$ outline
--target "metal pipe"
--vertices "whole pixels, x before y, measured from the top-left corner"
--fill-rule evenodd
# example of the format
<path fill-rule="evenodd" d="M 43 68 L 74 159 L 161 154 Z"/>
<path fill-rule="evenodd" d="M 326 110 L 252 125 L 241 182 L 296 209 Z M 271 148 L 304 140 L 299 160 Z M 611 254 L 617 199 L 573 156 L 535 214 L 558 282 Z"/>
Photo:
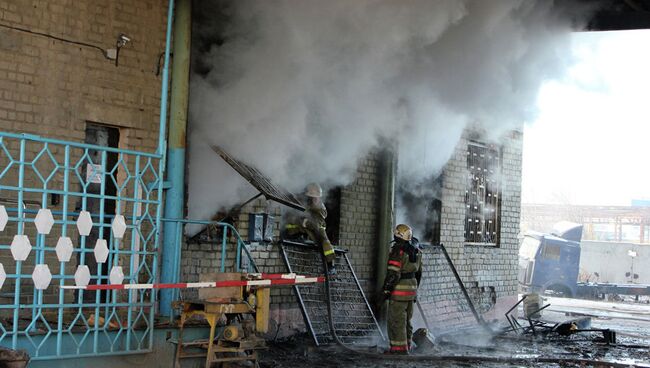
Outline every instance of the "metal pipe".
<path fill-rule="evenodd" d="M 178 0 L 174 14 L 173 39 L 174 60 L 172 68 L 172 83 L 170 104 L 170 120 L 167 155 L 167 179 L 172 185 L 165 195 L 165 218 L 182 218 L 184 214 L 185 158 L 187 115 L 189 91 L 190 52 L 191 38 L 191 0 Z M 172 283 L 177 272 L 174 267 L 178 264 L 175 259 L 176 236 L 175 232 L 176 226 L 172 223 L 164 223 L 162 258 L 161 283 Z M 160 314 L 169 316 L 172 312 L 171 305 L 173 294 L 173 290 L 163 290 L 160 294 Z"/>
<path fill-rule="evenodd" d="M 418 309 L 425 324 L 426 330 L 427 328 L 428 333 L 431 333 L 431 328 L 429 324 L 423 308 L 421 305 L 420 301 L 416 299 L 416 301 L 415 303 Z"/>
<path fill-rule="evenodd" d="M 158 204 L 156 210 L 156 222 L 155 240 L 154 242 L 156 251 L 160 252 L 160 239 L 161 231 L 160 227 L 162 215 L 162 197 L 164 177 L 166 166 L 166 125 L 167 109 L 169 74 L 169 66 L 171 49 L 172 29 L 172 23 L 174 11 L 174 0 L 169 0 L 168 5 L 167 23 L 163 70 L 162 74 L 161 97 L 158 147 L 156 153 L 161 157 L 158 163 L 158 178 L 157 182 L 158 196 L 157 194 Z M 153 257 L 152 265 L 154 272 L 158 269 L 158 257 Z M 151 303 L 156 306 L 157 293 L 151 293 L 150 297 Z M 149 326 L 153 326 L 153 313 L 149 313 Z M 153 343 L 153 334 L 149 334 L 149 343 L 151 347 Z M 154 281 L 158 281 L 160 278 L 159 274 L 155 277 Z M 169 308 L 165 306 L 168 315 L 170 315 Z M 161 305 L 157 305 L 159 312 Z"/>
<path fill-rule="evenodd" d="M 93 341 L 93 352 L 98 353 L 99 334 L 100 330 L 99 322 L 101 317 L 100 313 L 101 293 L 98 289 L 95 293 L 95 301 L 98 306 L 95 307 L 95 311 Z M 104 218 L 105 200 L 104 196 L 106 193 L 106 178 L 103 174 L 100 186 L 100 192 L 99 215 L 100 213 L 99 223 L 104 224 Z M 105 262 L 97 262 L 97 284 L 101 284 L 102 278 L 101 278 L 103 266 Z M 101 151 L 101 162 L 102 174 L 106 167 L 107 158 L 106 151 Z M 104 239 L 104 227 L 99 227 L 98 232 L 97 240 Z M 105 296 L 107 302 L 109 299 L 107 292 Z M 108 313 L 106 310 L 106 319 L 108 319 Z M 110 263 L 110 257 L 106 260 Z M 108 271 L 108 262 L 106 265 Z M 108 308 L 108 302 L 105 307 Z M 110 254 L 110 247 L 109 249 L 109 256 Z M 108 284 L 108 279 L 106 283 Z"/>
<path fill-rule="evenodd" d="M 527 295 L 524 295 L 519 301 L 508 310 L 505 314 L 507 316 L 520 304 L 527 298 Z"/>
<path fill-rule="evenodd" d="M 440 247 L 446 260 L 447 261 L 462 292 L 475 319 L 479 324 L 485 328 L 487 328 L 485 322 L 476 310 L 472 300 L 467 291 L 462 280 L 459 275 L 456 268 L 447 251 L 443 244 L 437 245 Z"/>
<path fill-rule="evenodd" d="M 380 196 L 379 200 L 378 239 L 377 259 L 376 268 L 376 280 L 375 291 L 379 294 L 382 290 L 384 281 L 386 274 L 389 250 L 390 243 L 392 239 L 392 230 L 394 218 L 395 175 L 396 164 L 394 151 L 390 148 L 381 153 L 380 174 Z M 384 319 L 379 310 L 378 312 L 380 321 Z"/>
<path fill-rule="evenodd" d="M 22 261 L 16 261 L 16 266 L 15 273 L 18 275 L 15 280 L 14 297 L 14 302 L 12 332 L 12 349 L 17 349 L 18 339 L 18 331 L 19 309 L 18 307 L 20 303 L 21 277 L 19 276 L 21 273 Z M 18 192 L 18 203 L 23 203 L 24 195 L 22 188 L 24 188 L 25 155 L 26 148 L 26 144 L 25 140 L 20 140 L 20 154 L 18 183 L 18 187 L 21 188 Z M 20 235 L 24 234 L 24 219 L 22 206 L 18 206 L 17 234 Z"/>
<path fill-rule="evenodd" d="M 59 305 L 57 323 L 57 348 L 56 355 L 61 355 L 62 347 L 61 343 L 63 334 L 63 313 L 64 295 L 65 291 L 60 287 L 64 285 L 64 280 L 62 277 L 59 282 Z M 69 170 L 70 162 L 70 147 L 65 145 L 64 158 L 64 182 L 63 187 L 65 192 L 69 191 L 70 174 Z M 66 193 L 63 197 L 62 207 L 63 211 L 62 219 L 67 219 L 68 203 L 69 197 Z M 60 268 L 59 272 L 61 276 L 65 275 L 65 267 L 67 262 L 60 262 Z M 61 227 L 61 236 L 63 237 L 67 236 L 67 226 L 64 222 Z"/>
<path fill-rule="evenodd" d="M 511 318 L 509 314 L 520 304 L 527 298 L 527 295 L 524 295 L 519 301 L 508 310 L 505 314 L 505 316 L 513 331 L 516 332 L 517 332 L 517 328 L 512 320 L 514 317 Z"/>
<path fill-rule="evenodd" d="M 237 239 L 236 251 L 235 270 L 235 272 L 240 272 L 241 270 L 241 256 L 242 242 L 238 240 Z"/>
<path fill-rule="evenodd" d="M 135 253 L 138 246 L 139 246 L 138 237 L 139 236 L 135 226 L 131 227 L 131 241 L 130 250 L 132 254 L 129 258 L 129 274 L 126 279 L 129 284 L 138 282 L 138 271 L 136 268 L 139 264 L 139 256 Z M 135 180 L 132 188 L 135 198 L 140 197 L 140 180 Z M 133 315 L 134 307 L 130 306 L 127 313 L 127 326 L 132 326 L 133 320 Z M 131 345 L 132 333 L 131 329 L 127 329 L 126 342 L 127 351 L 131 350 Z M 137 178 L 140 173 L 140 156 L 136 156 L 135 161 L 134 173 Z M 132 207 L 132 211 L 131 218 L 135 219 L 138 218 L 139 205 L 135 203 Z M 137 292 L 131 290 L 128 295 L 128 304 L 130 305 L 135 302 L 134 296 L 135 298 Z"/>
<path fill-rule="evenodd" d="M 224 227 L 222 233 L 222 239 L 221 260 L 220 272 L 224 273 L 225 272 L 227 252 L 226 248 L 228 228 Z"/>

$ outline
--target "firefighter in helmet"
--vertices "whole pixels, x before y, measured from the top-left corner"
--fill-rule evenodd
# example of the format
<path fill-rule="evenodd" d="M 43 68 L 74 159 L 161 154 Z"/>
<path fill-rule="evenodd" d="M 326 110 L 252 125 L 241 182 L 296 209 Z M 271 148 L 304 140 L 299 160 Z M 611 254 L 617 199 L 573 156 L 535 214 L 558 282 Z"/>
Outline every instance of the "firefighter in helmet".
<path fill-rule="evenodd" d="M 286 229 L 289 234 L 294 234 L 304 232 L 311 240 L 322 248 L 322 252 L 328 267 L 328 272 L 335 275 L 336 271 L 334 261 L 336 257 L 334 249 L 326 233 L 326 224 L 327 210 L 321 199 L 322 195 L 322 189 L 318 183 L 311 183 L 306 188 L 305 195 L 308 197 L 306 209 L 303 215 L 304 216 L 300 225 L 294 224 L 287 224 Z"/>
<path fill-rule="evenodd" d="M 388 335 L 390 342 L 390 354 L 408 354 L 411 347 L 413 330 L 411 323 L 413 308 L 417 295 L 417 290 L 420 283 L 422 272 L 422 256 L 417 238 L 413 238 L 411 228 L 404 224 L 400 224 L 395 227 L 393 245 L 390 251 L 386 276 L 383 288 L 383 300 L 389 299 L 388 318 Z"/>

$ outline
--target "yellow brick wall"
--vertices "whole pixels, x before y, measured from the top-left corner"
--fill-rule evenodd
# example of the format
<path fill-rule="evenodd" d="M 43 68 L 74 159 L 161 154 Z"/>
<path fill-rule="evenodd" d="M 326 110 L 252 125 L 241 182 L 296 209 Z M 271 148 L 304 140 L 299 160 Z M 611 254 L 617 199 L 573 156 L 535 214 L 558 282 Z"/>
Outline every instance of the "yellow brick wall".
<path fill-rule="evenodd" d="M 115 47 L 116 37 L 123 32 L 133 40 L 121 50 L 117 67 L 97 49 L 64 42 L 33 34 L 0 27 L 0 128 L 4 131 L 36 134 L 52 138 L 83 141 L 86 121 L 91 121 L 120 127 L 120 147 L 154 152 L 157 144 L 161 76 L 156 74 L 165 39 L 167 2 L 162 0 L 120 0 L 104 1 L 82 0 L 0 0 L 0 24 L 16 27 L 98 46 L 103 49 Z"/>
<path fill-rule="evenodd" d="M 33 134 L 45 137 L 83 143 L 87 122 L 98 123 L 120 128 L 119 148 L 153 153 L 157 149 L 161 83 L 162 75 L 157 73 L 164 49 L 167 15 L 167 0 L 117 0 L 105 1 L 83 0 L 0 0 L 0 131 Z M 72 41 L 94 45 L 101 49 L 114 48 L 119 33 L 127 34 L 133 40 L 120 51 L 118 67 L 98 49 L 34 34 L 41 33 Z M 37 164 L 25 168 L 24 187 L 42 188 L 43 184 L 34 172 L 34 168 L 44 171 L 46 177 L 52 169 L 52 164 L 39 159 Z M 0 185 L 17 186 L 19 176 L 16 164 L 0 177 Z M 15 208 L 16 191 L 0 190 L 0 203 Z M 34 225 L 30 222 L 34 215 L 26 214 L 25 232 L 34 247 L 37 237 Z M 32 161 L 43 148 L 43 144 L 27 143 L 25 161 Z M 58 169 L 46 189 L 62 190 L 64 173 Z M 8 246 L 17 229 L 13 222 L 0 235 L 0 243 Z M 59 263 L 52 251 L 47 251 L 45 261 L 54 275 L 59 273 Z M 3 251 L 0 259 L 8 273 L 14 272 L 15 264 L 8 251 Z M 46 247 L 54 247 L 62 228 L 57 224 L 45 240 Z M 5 139 L 2 144 L 17 160 L 18 140 Z M 51 145 L 47 147 L 61 166 L 64 161 L 63 147 Z M 21 269 L 23 274 L 30 274 L 35 262 L 33 250 Z M 69 170 L 70 190 L 80 191 L 79 182 L 74 171 Z M 68 234 L 76 248 L 80 246 L 75 226 L 68 225 Z M 43 197 L 37 193 L 25 193 L 27 203 L 40 203 Z M 65 274 L 72 275 L 76 267 L 76 256 L 65 265 Z M 71 149 L 71 167 L 79 160 L 84 150 Z M 0 172 L 6 168 L 9 160 L 3 150 L 0 154 Z M 21 286 L 24 295 L 30 295 L 31 280 L 23 280 Z M 131 156 L 124 156 L 124 164 L 132 173 L 135 163 Z M 57 282 L 46 290 L 45 297 L 58 295 Z M 128 216 L 133 206 L 123 200 L 120 212 Z M 125 171 L 122 166 L 116 171 L 119 184 L 125 183 Z M 134 185 L 131 180 L 121 194 L 132 197 Z M 67 210 L 74 211 L 79 197 L 71 197 Z M 11 290 L 13 281 L 8 280 L 1 291 Z M 119 260 L 126 274 L 129 260 Z M 60 205 L 50 207 L 52 211 L 60 211 L 64 208 Z M 128 234 L 122 244 L 131 244 Z M 151 175 L 147 175 L 144 181 L 151 181 Z M 92 248 L 95 244 L 87 244 L 85 248 Z M 142 159 L 140 169 L 146 164 Z M 30 209 L 41 207 L 35 204 Z"/>

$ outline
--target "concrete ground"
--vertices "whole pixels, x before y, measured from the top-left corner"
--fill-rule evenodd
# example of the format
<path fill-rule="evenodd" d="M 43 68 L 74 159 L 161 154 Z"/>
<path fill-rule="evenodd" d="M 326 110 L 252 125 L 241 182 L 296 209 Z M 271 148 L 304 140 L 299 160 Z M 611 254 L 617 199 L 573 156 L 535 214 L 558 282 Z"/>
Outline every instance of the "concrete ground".
<path fill-rule="evenodd" d="M 491 336 L 478 329 L 463 331 L 454 335 L 439 336 L 437 346 L 419 354 L 430 356 L 453 355 L 486 357 L 484 361 L 478 360 L 469 362 L 455 361 L 396 361 L 380 355 L 373 357 L 352 353 L 336 346 L 317 348 L 309 347 L 309 336 L 296 337 L 287 341 L 273 343 L 271 349 L 264 354 L 261 365 L 265 368 L 298 367 L 328 368 L 333 367 L 460 367 L 573 367 L 594 366 L 589 364 L 537 362 L 537 358 L 561 358 L 606 361 L 623 365 L 650 367 L 650 304 L 639 303 L 590 301 L 584 300 L 548 297 L 544 302 L 552 305 L 543 312 L 542 319 L 550 324 L 584 316 L 591 316 L 591 327 L 598 329 L 611 329 L 617 332 L 617 345 L 605 345 L 600 332 L 590 332 L 575 334 L 565 337 L 552 333 L 542 336 L 522 335 L 511 332 L 497 336 Z M 514 362 L 504 361 L 492 362 L 488 360 L 516 358 Z M 507 325 L 504 318 L 493 325 L 503 327 Z M 519 320 L 522 325 L 528 324 L 523 320 Z"/>

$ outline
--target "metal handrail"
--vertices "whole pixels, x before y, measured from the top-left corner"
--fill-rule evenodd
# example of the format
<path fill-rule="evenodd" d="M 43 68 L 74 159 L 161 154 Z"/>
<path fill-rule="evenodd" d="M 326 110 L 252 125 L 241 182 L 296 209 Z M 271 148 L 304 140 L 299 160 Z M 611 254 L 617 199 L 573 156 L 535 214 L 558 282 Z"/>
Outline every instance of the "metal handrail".
<path fill-rule="evenodd" d="M 195 220 L 191 219 L 172 219 L 162 218 L 161 222 L 175 222 L 177 225 L 177 233 L 180 238 L 182 234 L 180 227 L 183 225 L 193 224 L 198 225 L 214 225 L 223 227 L 225 231 L 223 232 L 221 251 L 221 261 L 220 272 L 225 272 L 225 256 L 227 253 L 227 246 L 228 230 L 230 230 L 234 236 L 237 242 L 236 257 L 236 261 L 235 268 L 238 273 L 241 269 L 241 250 L 245 252 L 255 271 L 255 272 L 259 272 L 259 270 L 243 239 L 235 227 L 231 224 L 218 221 Z M 176 247 L 175 259 L 179 262 L 180 260 L 179 247 Z M 180 269 L 180 263 L 177 263 L 177 269 Z M 180 245 L 180 239 L 177 239 L 177 244 Z"/>
<path fill-rule="evenodd" d="M 227 223 L 216 221 L 211 221 L 187 219 L 173 219 L 161 218 L 161 222 L 168 222 L 175 223 L 176 228 L 175 230 L 176 238 L 174 242 L 174 267 L 175 273 L 173 276 L 173 282 L 178 283 L 180 279 L 181 261 L 181 245 L 183 241 L 183 226 L 188 224 L 201 225 L 212 225 L 224 228 L 221 243 L 220 260 L 220 272 L 226 272 L 226 263 L 228 243 L 228 236 L 229 230 L 236 240 L 236 249 L 235 272 L 241 272 L 241 253 L 244 251 L 248 259 L 248 266 L 253 268 L 256 273 L 259 273 L 259 269 L 256 264 L 246 245 L 246 243 L 233 225 Z M 178 299 L 180 290 L 173 289 L 172 300 Z M 170 322 L 174 317 L 173 311 L 170 317 Z"/>

